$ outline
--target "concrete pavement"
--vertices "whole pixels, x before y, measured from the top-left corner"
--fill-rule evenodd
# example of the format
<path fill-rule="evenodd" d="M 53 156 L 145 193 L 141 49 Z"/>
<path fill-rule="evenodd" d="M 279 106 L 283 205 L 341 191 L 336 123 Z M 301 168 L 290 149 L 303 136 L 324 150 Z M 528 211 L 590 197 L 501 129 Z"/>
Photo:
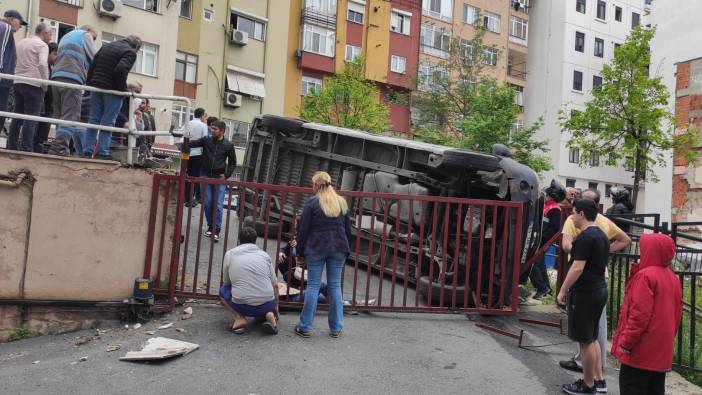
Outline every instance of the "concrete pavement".
<path fill-rule="evenodd" d="M 29 339 L 0 345 L 0 394 L 129 394 L 139 393 L 200 394 L 278 394 L 282 393 L 369 394 L 523 394 L 560 393 L 560 384 L 573 381 L 578 376 L 557 367 L 557 360 L 570 355 L 570 345 L 543 348 L 536 351 L 518 349 L 514 340 L 483 331 L 463 315 L 391 314 L 363 314 L 346 317 L 344 333 L 338 340 L 327 335 L 324 311 L 317 316 L 315 334 L 310 340 L 297 337 L 292 330 L 298 314 L 290 311 L 282 316 L 279 336 L 267 336 L 255 327 L 242 337 L 225 330 L 230 317 L 220 305 L 193 305 L 194 315 L 190 320 L 182 321 L 177 314 L 150 322 L 136 330 L 114 325 L 99 338 L 76 347 L 76 341 L 94 336 L 94 330 Z M 201 348 L 186 356 L 165 362 L 147 364 L 118 361 L 126 351 L 140 349 L 151 329 L 161 336 L 198 343 Z M 532 344 L 558 343 L 566 340 L 555 329 L 529 328 Z M 608 377 L 611 394 L 617 394 L 614 369 Z M 174 328 L 158 331 L 156 327 L 167 322 L 175 322 Z M 120 351 L 106 352 L 109 346 L 121 344 Z M 85 355 L 88 361 L 78 361 Z"/>

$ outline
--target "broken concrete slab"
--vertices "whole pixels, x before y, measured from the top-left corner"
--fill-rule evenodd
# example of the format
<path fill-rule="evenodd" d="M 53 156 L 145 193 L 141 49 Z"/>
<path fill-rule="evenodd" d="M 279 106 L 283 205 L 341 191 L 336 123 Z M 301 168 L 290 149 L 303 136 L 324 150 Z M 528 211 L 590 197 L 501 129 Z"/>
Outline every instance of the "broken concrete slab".
<path fill-rule="evenodd" d="M 146 345 L 139 351 L 131 351 L 119 360 L 130 361 L 140 361 L 161 360 L 175 357 L 185 355 L 199 348 L 198 344 L 161 337 L 148 339 Z"/>
<path fill-rule="evenodd" d="M 183 309 L 183 314 L 193 314 L 193 310 L 192 307 L 187 307 Z"/>

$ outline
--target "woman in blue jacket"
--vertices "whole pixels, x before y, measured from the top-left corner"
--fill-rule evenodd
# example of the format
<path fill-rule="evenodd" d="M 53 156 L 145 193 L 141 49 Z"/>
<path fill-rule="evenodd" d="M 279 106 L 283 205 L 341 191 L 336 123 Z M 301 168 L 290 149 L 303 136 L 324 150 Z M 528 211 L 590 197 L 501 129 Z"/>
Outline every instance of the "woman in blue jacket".
<path fill-rule="evenodd" d="M 341 287 L 342 272 L 346 258 L 350 252 L 349 244 L 350 236 L 350 220 L 348 216 L 348 206 L 346 200 L 337 194 L 331 184 L 331 177 L 327 172 L 315 172 L 312 178 L 314 196 L 310 197 L 304 206 L 297 234 L 297 255 L 305 260 L 308 274 L 306 294 L 299 322 L 294 331 L 300 336 L 306 338 L 311 336 L 314 318 L 316 311 L 322 274 L 326 263 L 329 306 L 328 320 L 331 337 L 338 338 L 343 328 L 343 303 Z"/>

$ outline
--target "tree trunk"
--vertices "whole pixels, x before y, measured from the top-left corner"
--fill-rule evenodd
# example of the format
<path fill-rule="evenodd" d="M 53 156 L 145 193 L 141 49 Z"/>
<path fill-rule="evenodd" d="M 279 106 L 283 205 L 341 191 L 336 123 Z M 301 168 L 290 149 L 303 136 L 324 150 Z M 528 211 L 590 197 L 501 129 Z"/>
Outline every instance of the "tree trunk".
<path fill-rule="evenodd" d="M 632 197 L 631 202 L 634 207 L 634 212 L 636 212 L 637 200 L 638 199 L 640 183 L 642 176 L 641 162 L 642 158 L 641 158 L 643 154 L 639 146 L 636 151 L 635 160 L 635 169 L 633 189 Z"/>

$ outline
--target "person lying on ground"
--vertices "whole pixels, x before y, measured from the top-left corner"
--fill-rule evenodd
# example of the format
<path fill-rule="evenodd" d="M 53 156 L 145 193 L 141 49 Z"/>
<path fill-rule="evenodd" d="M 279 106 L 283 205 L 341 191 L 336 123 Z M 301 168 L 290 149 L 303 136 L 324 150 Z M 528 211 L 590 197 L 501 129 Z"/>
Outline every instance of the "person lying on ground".
<path fill-rule="evenodd" d="M 256 245 L 257 235 L 255 229 L 245 226 L 239 233 L 239 246 L 228 251 L 225 255 L 223 268 L 224 282 L 220 289 L 220 296 L 225 305 L 229 307 L 235 317 L 230 327 L 235 334 L 242 334 L 246 332 L 248 323 L 245 317 L 255 317 L 259 319 L 264 319 L 263 328 L 266 333 L 277 334 L 278 302 L 278 291 L 275 267 L 269 255 Z"/>

